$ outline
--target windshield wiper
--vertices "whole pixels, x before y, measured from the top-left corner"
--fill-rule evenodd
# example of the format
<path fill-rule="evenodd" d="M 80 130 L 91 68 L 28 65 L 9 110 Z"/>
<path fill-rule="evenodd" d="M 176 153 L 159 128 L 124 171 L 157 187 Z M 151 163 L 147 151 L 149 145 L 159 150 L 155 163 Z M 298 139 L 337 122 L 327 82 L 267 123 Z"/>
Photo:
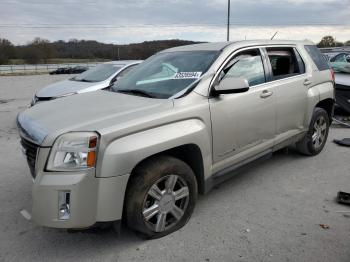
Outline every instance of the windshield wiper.
<path fill-rule="evenodd" d="M 150 94 L 150 93 L 147 92 L 139 89 L 116 89 L 117 92 L 124 93 L 129 93 L 131 94 L 145 96 L 143 97 L 155 98 L 155 96 Z"/>

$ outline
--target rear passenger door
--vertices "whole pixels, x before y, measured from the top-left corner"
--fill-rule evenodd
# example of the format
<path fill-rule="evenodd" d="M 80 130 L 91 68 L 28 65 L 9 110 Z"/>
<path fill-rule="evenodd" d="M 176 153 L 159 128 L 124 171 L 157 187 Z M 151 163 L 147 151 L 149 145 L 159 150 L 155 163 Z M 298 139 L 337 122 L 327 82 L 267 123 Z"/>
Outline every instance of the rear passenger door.
<path fill-rule="evenodd" d="M 286 139 L 295 135 L 304 130 L 304 126 L 307 109 L 307 96 L 308 88 L 311 84 L 311 80 L 306 77 L 305 70 L 305 65 L 301 57 L 296 48 L 292 47 L 266 47 L 264 50 L 269 62 L 269 79 L 270 85 L 275 87 L 276 115 L 276 135 L 275 144 L 278 144 Z"/>

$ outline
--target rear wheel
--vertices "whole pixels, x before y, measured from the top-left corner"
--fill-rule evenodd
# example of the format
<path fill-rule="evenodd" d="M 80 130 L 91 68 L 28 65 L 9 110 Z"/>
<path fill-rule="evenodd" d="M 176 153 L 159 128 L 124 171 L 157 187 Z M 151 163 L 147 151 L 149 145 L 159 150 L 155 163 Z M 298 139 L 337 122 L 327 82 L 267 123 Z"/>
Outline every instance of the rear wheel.
<path fill-rule="evenodd" d="M 315 155 L 319 154 L 322 150 L 326 142 L 328 136 L 330 121 L 328 114 L 324 109 L 320 108 L 315 108 L 311 122 L 307 133 L 303 139 L 296 144 L 297 148 L 299 152 L 305 155 Z"/>
<path fill-rule="evenodd" d="M 179 229 L 187 223 L 193 211 L 197 197 L 197 184 L 195 176 L 192 170 L 187 164 L 180 160 L 175 158 L 162 156 L 154 159 L 150 159 L 138 167 L 132 177 L 127 191 L 125 209 L 126 221 L 129 227 L 140 234 L 145 238 L 156 238 L 164 236 Z"/>

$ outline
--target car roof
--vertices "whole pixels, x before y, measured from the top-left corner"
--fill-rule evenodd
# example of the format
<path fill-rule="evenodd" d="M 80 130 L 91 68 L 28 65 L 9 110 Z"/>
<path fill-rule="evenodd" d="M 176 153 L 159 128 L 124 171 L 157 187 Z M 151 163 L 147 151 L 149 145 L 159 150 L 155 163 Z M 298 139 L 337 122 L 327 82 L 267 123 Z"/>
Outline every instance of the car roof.
<path fill-rule="evenodd" d="M 138 64 L 142 62 L 142 60 L 118 60 L 116 61 L 112 61 L 106 62 L 103 64 L 108 64 L 117 65 L 124 66 L 132 64 Z"/>
<path fill-rule="evenodd" d="M 220 51 L 228 47 L 235 47 L 233 46 L 242 47 L 246 46 L 265 45 L 314 45 L 314 43 L 306 40 L 306 41 L 279 40 L 242 40 L 244 41 L 225 42 L 221 42 L 205 43 L 189 45 L 181 46 L 168 49 L 165 50 L 161 52 L 165 52 L 186 51 Z"/>

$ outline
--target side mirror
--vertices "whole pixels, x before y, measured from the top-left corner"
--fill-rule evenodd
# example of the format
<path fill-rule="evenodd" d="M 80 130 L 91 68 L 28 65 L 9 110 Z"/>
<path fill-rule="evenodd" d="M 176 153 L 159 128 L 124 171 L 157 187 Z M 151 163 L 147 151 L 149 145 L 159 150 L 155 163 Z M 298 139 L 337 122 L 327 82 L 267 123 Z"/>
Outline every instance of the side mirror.
<path fill-rule="evenodd" d="M 214 93 L 219 94 L 223 94 L 240 93 L 245 92 L 249 90 L 249 84 L 247 80 L 243 78 L 224 78 L 218 85 L 214 87 Z"/>

